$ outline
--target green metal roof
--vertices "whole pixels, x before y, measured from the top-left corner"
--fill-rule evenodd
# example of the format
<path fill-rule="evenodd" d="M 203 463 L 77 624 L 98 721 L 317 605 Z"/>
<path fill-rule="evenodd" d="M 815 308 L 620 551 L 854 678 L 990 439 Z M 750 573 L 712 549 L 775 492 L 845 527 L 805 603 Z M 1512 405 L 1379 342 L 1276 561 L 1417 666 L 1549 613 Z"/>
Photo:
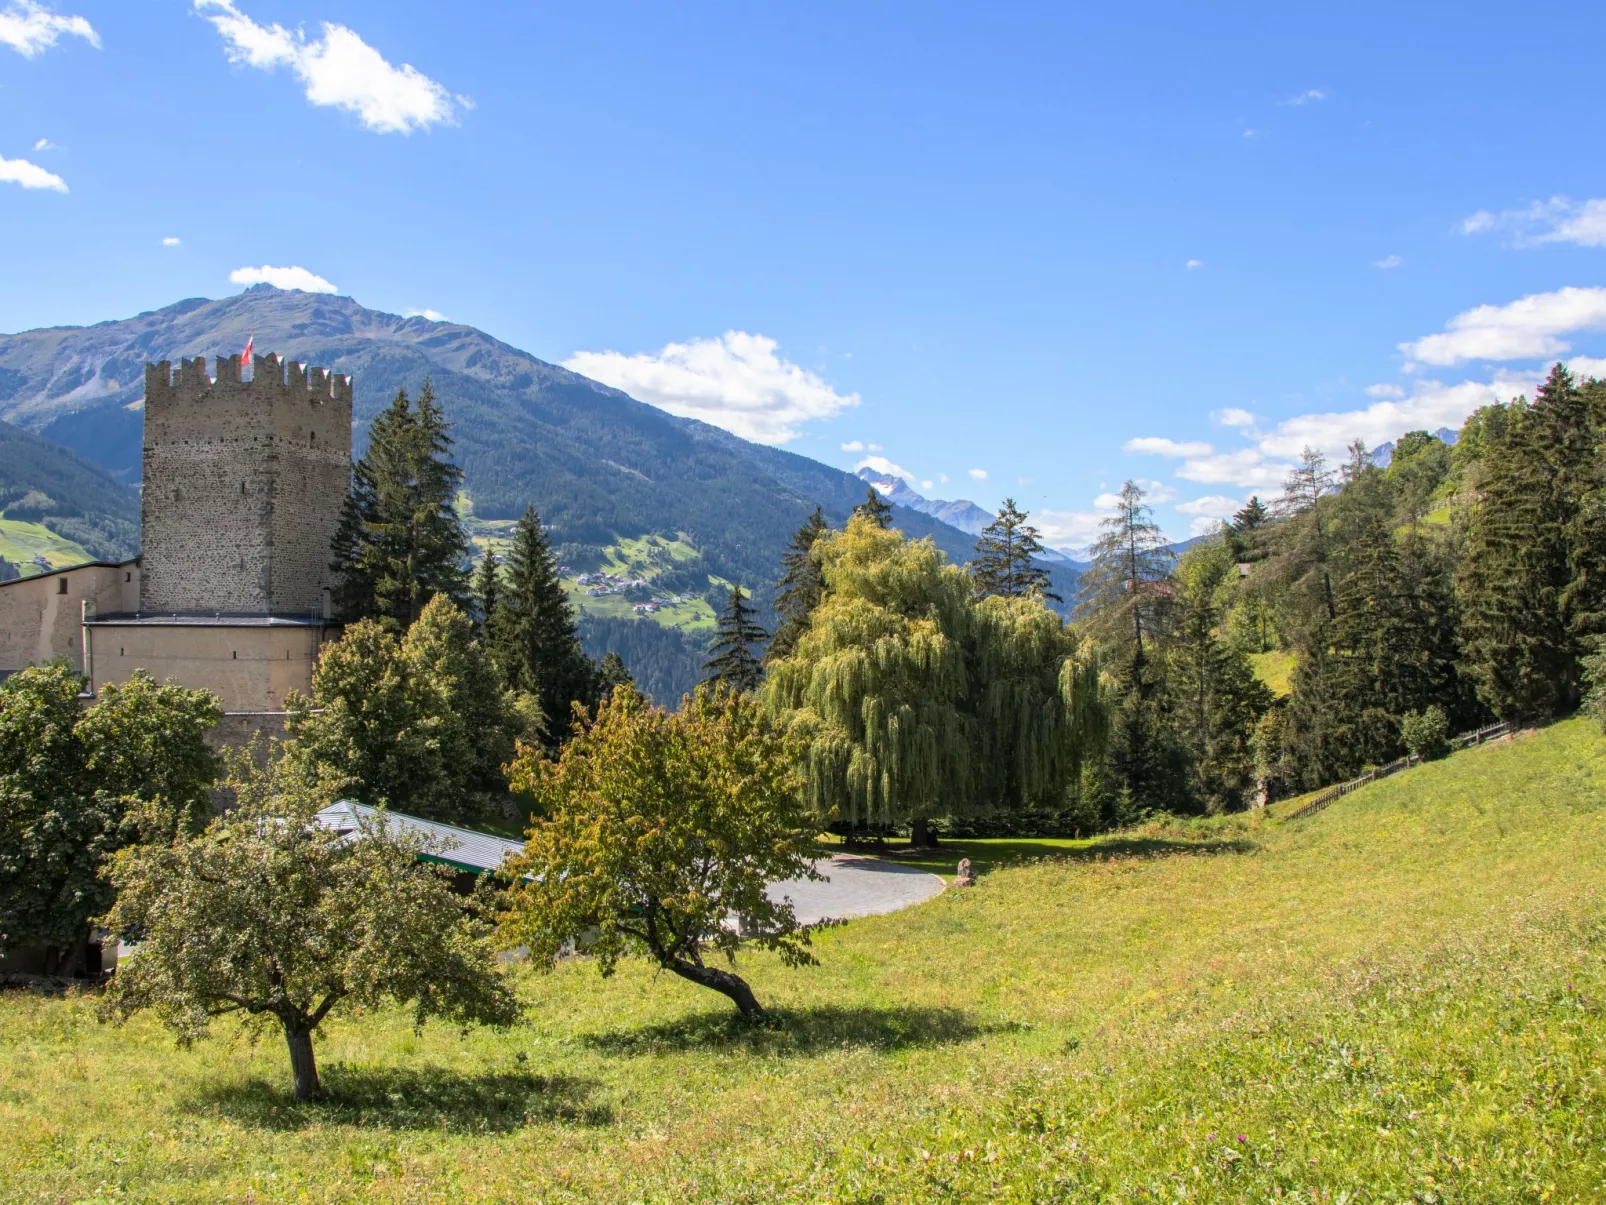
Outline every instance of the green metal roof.
<path fill-rule="evenodd" d="M 383 813 L 388 830 L 417 833 L 424 837 L 427 847 L 421 858 L 471 873 L 498 869 L 507 857 L 523 850 L 523 843 L 468 829 L 387 810 Z M 381 809 L 349 800 L 342 800 L 316 813 L 316 822 L 341 834 L 358 832 L 361 821 L 379 815 Z"/>

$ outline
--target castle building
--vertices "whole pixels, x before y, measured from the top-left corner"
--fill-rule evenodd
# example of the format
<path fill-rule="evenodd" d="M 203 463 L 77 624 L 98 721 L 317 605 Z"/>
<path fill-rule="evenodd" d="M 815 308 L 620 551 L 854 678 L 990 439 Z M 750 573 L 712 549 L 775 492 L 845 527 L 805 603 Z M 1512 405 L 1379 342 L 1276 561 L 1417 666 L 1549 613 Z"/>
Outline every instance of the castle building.
<path fill-rule="evenodd" d="M 253 357 L 250 380 L 242 380 L 241 357 L 218 358 L 215 381 L 201 358 L 182 360 L 175 377 L 170 362 L 147 364 L 144 415 L 141 557 L 121 565 L 91 564 L 0 585 L 0 670 L 66 655 L 83 669 L 92 694 L 145 668 L 155 678 L 215 692 L 229 716 L 223 739 L 275 726 L 289 690 L 308 691 L 318 652 L 340 632 L 331 615 L 330 549 L 349 487 L 352 413 L 351 379 L 270 356 Z"/>

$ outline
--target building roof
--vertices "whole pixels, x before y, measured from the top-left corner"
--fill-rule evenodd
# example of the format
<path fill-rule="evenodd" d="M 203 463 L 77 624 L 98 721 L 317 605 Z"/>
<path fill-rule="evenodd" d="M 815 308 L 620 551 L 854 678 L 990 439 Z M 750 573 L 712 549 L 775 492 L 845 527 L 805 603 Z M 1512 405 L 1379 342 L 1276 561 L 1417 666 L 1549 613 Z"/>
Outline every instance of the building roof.
<path fill-rule="evenodd" d="M 385 819 L 387 830 L 418 833 L 427 843 L 424 859 L 475 874 L 499 868 L 508 856 L 523 851 L 523 843 L 447 824 L 386 810 Z M 350 800 L 342 800 L 319 811 L 315 818 L 318 823 L 343 835 L 357 833 L 361 821 L 379 815 L 379 809 Z"/>
<path fill-rule="evenodd" d="M 48 577 L 58 576 L 89 568 L 125 569 L 139 564 L 139 557 L 122 562 L 92 561 L 52 568 L 0 582 L 0 589 L 25 582 L 38 581 Z"/>
<path fill-rule="evenodd" d="M 284 627 L 317 628 L 341 626 L 337 621 L 319 616 L 300 614 L 234 613 L 163 613 L 141 612 L 106 612 L 86 617 L 85 622 L 93 626 L 213 627 Z"/>

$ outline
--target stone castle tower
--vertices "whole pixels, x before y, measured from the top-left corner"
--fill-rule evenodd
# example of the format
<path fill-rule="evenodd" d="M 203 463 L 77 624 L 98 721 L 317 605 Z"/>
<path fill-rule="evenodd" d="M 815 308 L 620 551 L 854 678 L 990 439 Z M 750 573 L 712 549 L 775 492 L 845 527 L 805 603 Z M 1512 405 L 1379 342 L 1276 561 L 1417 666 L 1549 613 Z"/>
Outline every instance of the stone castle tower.
<path fill-rule="evenodd" d="M 241 357 L 218 358 L 215 382 L 208 376 L 203 357 L 182 360 L 175 380 L 169 361 L 146 366 L 144 423 L 140 613 L 328 617 L 331 547 L 350 480 L 352 391 L 349 377 L 268 356 L 253 356 L 251 381 L 241 381 Z"/>

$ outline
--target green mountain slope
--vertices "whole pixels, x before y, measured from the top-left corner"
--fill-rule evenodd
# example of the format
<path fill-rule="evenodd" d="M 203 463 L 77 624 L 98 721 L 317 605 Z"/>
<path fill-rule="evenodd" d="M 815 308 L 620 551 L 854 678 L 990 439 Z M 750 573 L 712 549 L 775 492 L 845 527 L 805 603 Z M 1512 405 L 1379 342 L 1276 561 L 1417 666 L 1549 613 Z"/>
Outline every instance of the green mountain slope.
<path fill-rule="evenodd" d="M 139 543 L 139 499 L 136 491 L 101 468 L 49 439 L 6 423 L 0 425 L 0 555 L 17 564 L 26 575 L 39 557 L 53 567 L 92 559 L 121 560 L 136 554 Z"/>
<path fill-rule="evenodd" d="M 708 572 L 766 594 L 785 541 L 817 503 L 838 523 L 863 496 L 865 485 L 849 474 L 787 452 L 754 445 L 711 426 L 671 415 L 507 345 L 471 327 L 378 313 L 351 300 L 259 286 L 223 300 L 192 299 L 136 317 L 83 328 L 53 328 L 0 337 L 0 417 L 47 435 L 129 481 L 138 479 L 144 363 L 148 360 L 235 353 L 253 336 L 256 348 L 353 374 L 359 444 L 368 422 L 401 386 L 414 389 L 429 375 L 445 404 L 477 516 L 487 520 L 515 518 L 533 501 L 559 544 L 600 550 L 624 539 L 654 534 L 689 540 L 704 557 Z M 913 536 L 932 535 L 950 558 L 969 557 L 973 538 L 914 511 L 899 509 L 896 521 Z"/>

